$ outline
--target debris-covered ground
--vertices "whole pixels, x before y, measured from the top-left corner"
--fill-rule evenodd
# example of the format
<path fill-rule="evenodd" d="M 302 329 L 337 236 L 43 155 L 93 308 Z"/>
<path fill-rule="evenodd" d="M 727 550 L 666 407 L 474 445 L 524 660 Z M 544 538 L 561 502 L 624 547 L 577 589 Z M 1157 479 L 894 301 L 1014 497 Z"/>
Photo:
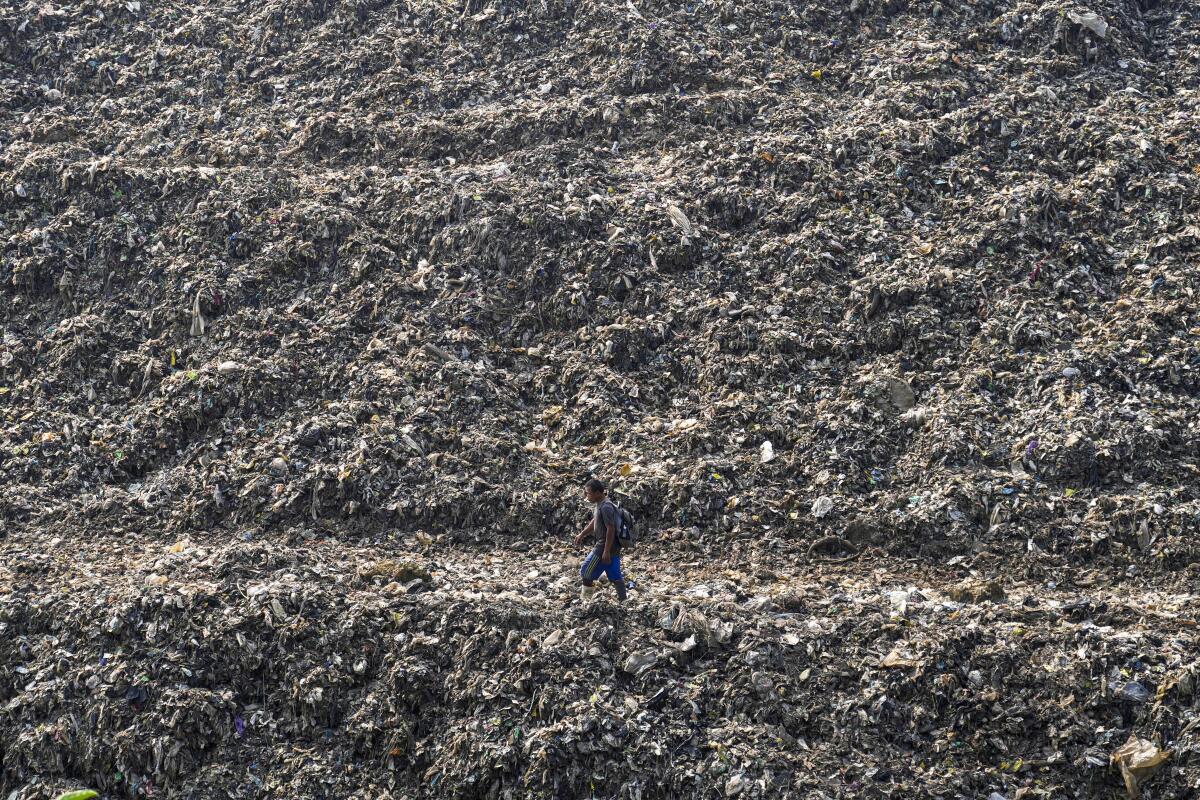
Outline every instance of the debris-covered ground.
<path fill-rule="evenodd" d="M 112 796 L 245 797 L 718 797 L 1124 797 L 1111 756 L 1132 737 L 1168 759 L 1149 780 L 1146 798 L 1195 798 L 1200 757 L 1195 704 L 1198 602 L 1182 592 L 1105 587 L 1105 575 L 1081 571 L 1059 583 L 1023 582 L 993 564 L 975 565 L 998 579 L 973 578 L 967 564 L 935 569 L 912 563 L 805 569 L 733 555 L 719 564 L 683 553 L 633 568 L 640 587 L 619 611 L 609 590 L 587 605 L 577 601 L 571 553 L 559 546 L 537 553 L 408 551 L 394 543 L 352 546 L 314 529 L 290 541 L 243 539 L 203 545 L 187 539 L 148 547 L 140 538 L 89 548 L 85 565 L 58 556 L 70 547 L 57 541 L 13 570 L 4 604 L 5 777 L 21 798 L 74 780 L 102 787 Z"/>
<path fill-rule="evenodd" d="M 1196 698 L 1200 429 L 1198 273 L 1200 14 L 1183 0 L 742 2 L 194 2 L 9 2 L 0 13 L 0 795 L 26 800 L 85 784 L 114 797 L 400 796 L 491 797 L 694 797 L 1191 798 L 1200 793 L 1200 702 Z M 640 584 L 627 608 L 578 601 L 567 540 L 584 519 L 578 486 L 590 473 L 608 477 L 648 530 L 628 565 Z"/>

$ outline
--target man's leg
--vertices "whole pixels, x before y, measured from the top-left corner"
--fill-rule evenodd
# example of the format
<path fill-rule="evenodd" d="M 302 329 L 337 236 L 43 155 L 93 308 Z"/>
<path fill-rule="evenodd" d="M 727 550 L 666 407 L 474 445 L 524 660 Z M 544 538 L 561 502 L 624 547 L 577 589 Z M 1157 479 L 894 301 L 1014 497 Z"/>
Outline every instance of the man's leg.
<path fill-rule="evenodd" d="M 586 600 L 590 600 L 595 591 L 593 582 L 599 573 L 598 567 L 600 566 L 598 555 L 594 549 L 583 561 L 580 568 L 580 575 L 582 579 L 583 587 L 581 591 L 581 599 Z"/>
<path fill-rule="evenodd" d="M 584 586 L 592 586 L 593 582 L 598 575 L 596 568 L 599 564 L 599 559 L 594 549 L 583 561 L 579 570 Z"/>
<path fill-rule="evenodd" d="M 625 581 L 620 568 L 620 556 L 613 556 L 605 571 L 610 581 L 616 590 L 618 599 L 623 602 L 627 596 L 627 591 Z"/>

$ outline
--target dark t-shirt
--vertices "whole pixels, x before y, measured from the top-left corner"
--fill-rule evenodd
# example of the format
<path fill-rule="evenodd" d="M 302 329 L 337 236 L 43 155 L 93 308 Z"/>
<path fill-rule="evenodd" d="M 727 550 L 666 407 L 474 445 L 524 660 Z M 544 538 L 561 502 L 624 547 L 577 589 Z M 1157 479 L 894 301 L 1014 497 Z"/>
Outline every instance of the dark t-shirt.
<path fill-rule="evenodd" d="M 594 516 L 594 534 L 596 551 L 603 553 L 609 524 L 614 528 L 614 539 L 611 551 L 614 555 L 620 552 L 621 546 L 620 540 L 617 535 L 618 513 L 615 504 L 611 501 L 606 499 L 596 505 Z"/>

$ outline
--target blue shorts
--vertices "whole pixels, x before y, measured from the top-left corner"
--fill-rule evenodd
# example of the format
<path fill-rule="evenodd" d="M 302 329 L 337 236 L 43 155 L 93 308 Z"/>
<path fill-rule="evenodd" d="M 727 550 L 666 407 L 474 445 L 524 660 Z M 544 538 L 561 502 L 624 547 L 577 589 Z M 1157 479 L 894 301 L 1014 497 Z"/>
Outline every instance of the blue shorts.
<path fill-rule="evenodd" d="M 602 563 L 602 551 L 593 550 L 583 562 L 580 568 L 580 574 L 585 582 L 591 582 L 595 580 L 602 574 L 607 574 L 609 581 L 615 585 L 624 586 L 624 581 L 620 566 L 620 556 L 615 554 L 611 557 L 610 562 L 607 566 Z"/>

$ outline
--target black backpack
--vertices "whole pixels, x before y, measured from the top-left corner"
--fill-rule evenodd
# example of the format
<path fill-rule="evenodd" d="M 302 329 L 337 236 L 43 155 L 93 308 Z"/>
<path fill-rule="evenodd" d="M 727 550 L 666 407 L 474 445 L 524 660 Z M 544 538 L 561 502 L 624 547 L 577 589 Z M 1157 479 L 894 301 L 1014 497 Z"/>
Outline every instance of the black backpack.
<path fill-rule="evenodd" d="M 636 527 L 636 521 L 632 513 L 627 509 L 617 502 L 616 507 L 618 520 L 617 529 L 617 537 L 621 544 L 622 548 L 631 547 L 637 543 L 638 535 Z"/>

